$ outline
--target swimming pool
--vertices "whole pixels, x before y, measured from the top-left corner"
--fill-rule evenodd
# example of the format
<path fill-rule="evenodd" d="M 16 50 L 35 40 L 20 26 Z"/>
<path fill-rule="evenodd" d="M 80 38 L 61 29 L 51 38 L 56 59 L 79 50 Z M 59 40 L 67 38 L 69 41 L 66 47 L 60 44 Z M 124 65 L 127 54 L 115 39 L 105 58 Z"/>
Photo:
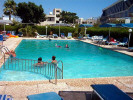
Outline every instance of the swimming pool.
<path fill-rule="evenodd" d="M 129 56 L 103 48 L 79 41 L 73 40 L 51 40 L 53 41 L 45 40 L 23 40 L 16 49 L 17 58 L 24 59 L 32 59 L 37 60 L 39 56 L 43 58 L 43 61 L 50 61 L 50 60 L 52 56 L 56 56 L 57 60 L 62 60 L 64 65 L 64 79 L 84 78 L 89 78 L 104 77 L 108 77 L 127 76 L 133 76 L 133 57 Z M 20 72 L 23 74 L 27 73 L 25 74 L 28 76 L 21 76 L 24 77 L 26 78 L 22 80 L 41 80 L 46 79 L 41 75 L 36 74 L 32 73 L 37 77 L 35 79 L 32 77 L 29 78 L 28 75 L 31 76 L 30 74 L 32 74 L 29 72 Z M 4 79 L 1 77 L 9 77 L 3 75 L 8 72 L 8 73 L 11 71 L 7 71 L 3 70 L 2 73 L 4 74 L 0 75 L 0 80 Z M 11 80 L 17 81 L 17 76 L 20 77 L 22 77 L 18 75 L 15 76 L 13 73 L 14 77 L 15 78 Z M 56 43 L 62 47 L 59 48 L 55 46 L 55 45 Z M 68 44 L 70 48 L 65 48 L 65 45 Z M 10 78 L 12 75 L 13 74 L 10 74 Z"/>

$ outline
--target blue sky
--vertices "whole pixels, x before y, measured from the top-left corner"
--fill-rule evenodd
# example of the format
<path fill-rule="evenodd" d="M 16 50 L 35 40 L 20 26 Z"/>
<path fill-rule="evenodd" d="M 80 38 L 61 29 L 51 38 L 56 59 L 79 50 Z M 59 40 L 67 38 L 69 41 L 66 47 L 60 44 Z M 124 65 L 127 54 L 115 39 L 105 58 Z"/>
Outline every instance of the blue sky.
<path fill-rule="evenodd" d="M 41 5 L 43 6 L 44 10 L 45 13 L 48 14 L 50 13 L 48 12 L 52 12 L 54 8 L 61 8 L 63 10 L 77 13 L 77 15 L 81 18 L 87 19 L 88 18 L 93 17 L 97 17 L 101 16 L 102 12 L 102 9 L 107 7 L 113 3 L 117 1 L 118 0 L 13 0 L 17 3 L 22 2 L 29 2 L 27 1 L 33 2 L 38 5 L 42 4 Z M 3 5 L 5 0 L 0 0 L 0 17 L 2 16 L 3 12 L 3 7 L 4 9 Z"/>

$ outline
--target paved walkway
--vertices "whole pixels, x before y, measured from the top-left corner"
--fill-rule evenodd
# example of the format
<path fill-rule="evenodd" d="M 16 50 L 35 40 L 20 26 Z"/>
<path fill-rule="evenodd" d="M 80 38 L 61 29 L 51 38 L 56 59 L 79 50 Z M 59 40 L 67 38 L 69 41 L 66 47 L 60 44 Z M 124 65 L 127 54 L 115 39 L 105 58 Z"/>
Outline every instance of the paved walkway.
<path fill-rule="evenodd" d="M 92 91 L 91 84 L 113 84 L 115 85 L 125 92 L 133 92 L 133 77 L 116 77 L 114 78 L 94 78 L 78 79 L 70 79 L 58 80 L 58 81 L 57 85 L 53 84 L 54 83 L 49 83 L 49 81 L 37 81 L 21 82 L 0 82 L 0 94 L 9 94 L 13 96 L 14 98 L 14 100 L 27 100 L 26 96 L 41 93 L 50 92 L 54 92 L 58 93 L 60 91 Z"/>
<path fill-rule="evenodd" d="M 101 47 L 105 48 L 118 52 L 129 55 L 129 56 L 133 56 L 133 52 L 129 52 L 128 48 L 124 47 L 120 47 L 115 45 L 100 45 L 96 43 L 91 40 L 81 40 L 81 41 L 95 45 Z"/>
<path fill-rule="evenodd" d="M 46 92 L 56 92 L 58 93 L 60 91 L 92 91 L 92 88 L 89 86 L 92 84 L 113 84 L 120 88 L 121 89 L 125 92 L 133 92 L 133 76 L 129 76 L 127 77 L 117 77 L 99 78 L 93 78 L 75 79 L 68 79 L 58 80 L 58 84 L 56 85 L 52 83 L 48 83 L 50 82 L 46 80 L 42 81 L 26 81 L 14 82 L 10 82 L 0 81 L 0 94 L 9 94 L 13 96 L 14 98 L 14 100 L 27 100 L 26 96 L 29 95 L 41 93 Z M 4 45 L 8 47 L 11 51 L 11 49 L 15 49 L 22 39 L 23 38 L 11 38 L 6 41 L 4 41 Z M 126 49 L 127 48 L 118 48 L 107 45 L 105 46 L 102 45 L 102 47 L 111 49 L 115 50 L 119 50 L 117 51 L 122 52 L 123 50 L 123 53 L 128 52 Z M 88 40 L 84 40 L 84 42 L 90 43 L 96 45 L 97 45 Z M 133 56 L 132 53 L 133 52 L 131 52 L 127 54 L 129 54 Z M 34 39 L 32 38 L 24 38 L 27 39 Z M 54 83 L 54 80 L 53 81 Z"/>

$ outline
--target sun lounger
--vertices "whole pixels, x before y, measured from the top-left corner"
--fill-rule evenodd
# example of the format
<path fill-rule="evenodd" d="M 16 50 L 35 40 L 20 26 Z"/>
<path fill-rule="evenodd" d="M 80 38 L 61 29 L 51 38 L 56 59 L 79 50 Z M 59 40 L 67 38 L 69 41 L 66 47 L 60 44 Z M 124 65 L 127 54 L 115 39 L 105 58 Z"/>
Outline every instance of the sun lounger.
<path fill-rule="evenodd" d="M 126 37 L 124 37 L 122 42 L 120 42 L 119 41 L 118 46 L 123 46 L 128 45 L 128 38 Z"/>
<path fill-rule="evenodd" d="M 11 95 L 7 95 L 3 94 L 4 95 L 0 95 L 0 100 L 13 100 L 12 96 Z"/>
<path fill-rule="evenodd" d="M 6 36 L 6 31 L 2 31 L 3 39 L 3 41 L 6 41 L 7 40 L 9 36 L 7 34 Z"/>
<path fill-rule="evenodd" d="M 133 47 L 128 47 L 129 51 L 132 52 L 133 52 Z"/>
<path fill-rule="evenodd" d="M 92 39 L 92 36 L 91 38 L 89 34 L 86 34 L 87 38 L 88 39 Z"/>
<path fill-rule="evenodd" d="M 102 100 L 133 100 L 131 97 L 130 97 L 125 93 L 114 85 L 112 84 L 98 84 L 96 85 L 91 85 L 91 86 L 94 90 L 94 91 L 101 99 Z"/>
<path fill-rule="evenodd" d="M 3 45 L 3 35 L 0 35 L 0 42 L 1 44 L 0 45 Z"/>
<path fill-rule="evenodd" d="M 65 39 L 65 34 L 63 33 L 61 33 L 61 38 Z"/>
<path fill-rule="evenodd" d="M 68 33 L 68 34 L 67 38 L 70 39 L 72 38 L 72 33 Z"/>
<path fill-rule="evenodd" d="M 28 100 L 63 100 L 57 93 L 53 92 L 46 92 L 48 93 L 44 93 L 32 95 L 27 96 Z"/>
<path fill-rule="evenodd" d="M 36 36 L 36 38 L 43 38 L 48 36 L 46 35 L 41 35 L 37 32 L 35 32 Z"/>
<path fill-rule="evenodd" d="M 53 34 L 53 38 L 58 38 L 58 35 L 57 34 Z"/>

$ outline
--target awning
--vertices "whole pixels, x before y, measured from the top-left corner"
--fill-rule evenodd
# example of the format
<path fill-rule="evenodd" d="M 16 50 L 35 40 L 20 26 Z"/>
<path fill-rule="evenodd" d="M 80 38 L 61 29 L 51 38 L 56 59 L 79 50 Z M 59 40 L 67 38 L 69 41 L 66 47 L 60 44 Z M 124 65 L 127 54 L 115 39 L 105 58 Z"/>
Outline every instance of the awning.
<path fill-rule="evenodd" d="M 125 24 L 116 24 L 117 27 L 124 27 L 133 28 L 133 23 L 129 23 Z"/>
<path fill-rule="evenodd" d="M 9 20 L 0 20 L 0 24 L 3 25 L 4 25 L 4 32 L 5 30 L 5 25 L 8 24 L 12 24 L 13 22 Z"/>
<path fill-rule="evenodd" d="M 72 26 L 70 24 L 62 23 L 58 23 L 54 24 L 51 24 L 51 26 Z"/>
<path fill-rule="evenodd" d="M 105 23 L 107 24 L 103 24 L 98 27 L 116 27 L 116 24 L 110 23 Z"/>
<path fill-rule="evenodd" d="M 0 24 L 3 24 L 1 25 L 6 24 L 12 24 L 12 21 L 8 20 L 0 20 Z"/>

